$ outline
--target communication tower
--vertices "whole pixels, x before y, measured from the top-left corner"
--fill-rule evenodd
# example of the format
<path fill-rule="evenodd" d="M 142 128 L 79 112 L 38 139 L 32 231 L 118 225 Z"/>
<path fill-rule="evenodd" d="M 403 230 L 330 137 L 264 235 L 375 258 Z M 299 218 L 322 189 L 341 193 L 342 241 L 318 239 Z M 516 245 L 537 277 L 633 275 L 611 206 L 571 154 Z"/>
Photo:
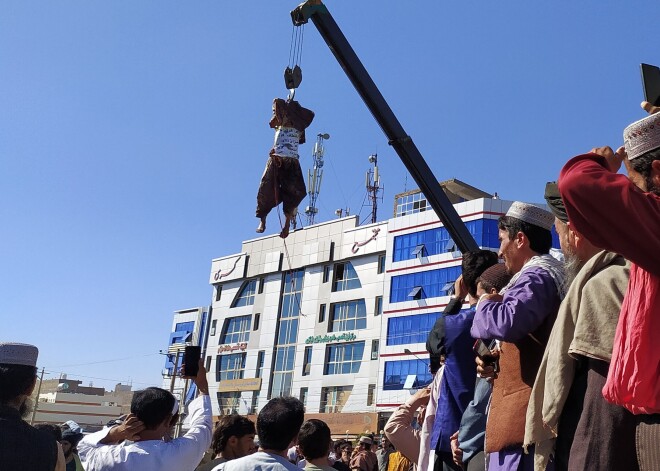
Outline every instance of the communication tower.
<path fill-rule="evenodd" d="M 315 217 L 318 212 L 316 205 L 321 186 L 323 173 L 324 140 L 330 139 L 330 135 L 326 133 L 319 133 L 313 150 L 313 168 L 308 170 L 308 182 L 307 184 L 309 200 L 309 204 L 305 209 L 305 213 L 307 217 L 307 226 L 315 224 Z"/>

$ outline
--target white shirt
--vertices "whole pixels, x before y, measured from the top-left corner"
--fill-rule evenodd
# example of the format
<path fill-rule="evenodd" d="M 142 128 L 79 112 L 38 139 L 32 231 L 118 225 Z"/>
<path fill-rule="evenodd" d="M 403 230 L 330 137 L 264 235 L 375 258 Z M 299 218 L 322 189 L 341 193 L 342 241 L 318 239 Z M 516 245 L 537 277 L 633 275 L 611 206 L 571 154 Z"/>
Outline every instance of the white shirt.
<path fill-rule="evenodd" d="M 205 452 L 210 446 L 212 434 L 211 402 L 209 395 L 203 395 L 192 401 L 189 405 L 189 410 L 191 426 L 187 433 L 183 436 L 168 442 L 160 440 L 151 440 L 140 442 L 126 442 L 116 445 L 110 445 L 98 444 L 102 439 L 106 437 L 110 428 L 85 436 L 78 445 L 79 455 L 86 471 L 187 471 L 193 471 L 199 464 Z"/>
<path fill-rule="evenodd" d="M 290 462 L 285 458 L 281 456 L 260 451 L 250 455 L 221 464 L 212 471 L 301 471 L 298 467 Z"/>

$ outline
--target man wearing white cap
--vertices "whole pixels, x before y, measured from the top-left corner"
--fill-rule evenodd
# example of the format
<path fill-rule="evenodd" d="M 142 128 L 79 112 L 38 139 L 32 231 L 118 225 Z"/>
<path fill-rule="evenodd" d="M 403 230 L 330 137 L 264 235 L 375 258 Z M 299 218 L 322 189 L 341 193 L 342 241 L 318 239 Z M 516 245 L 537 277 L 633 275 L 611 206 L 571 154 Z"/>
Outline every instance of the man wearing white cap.
<path fill-rule="evenodd" d="M 500 247 L 499 254 L 504 260 L 508 273 L 513 275 L 509 283 L 497 294 L 484 294 L 478 302 L 471 332 L 474 338 L 500 340 L 499 364 L 500 372 L 495 377 L 486 427 L 485 450 L 488 455 L 489 470 L 528 470 L 533 461 L 533 455 L 525 455 L 522 448 L 525 430 L 525 418 L 532 387 L 560 304 L 565 294 L 565 275 L 563 265 L 548 254 L 552 244 L 551 228 L 554 222 L 554 215 L 532 204 L 514 202 L 506 214 L 498 220 Z M 477 359 L 478 371 L 483 375 L 494 374 L 494 368 Z"/>
<path fill-rule="evenodd" d="M 357 451 L 351 460 L 349 466 L 352 471 L 372 471 L 377 468 L 378 462 L 376 454 L 370 450 L 374 440 L 367 436 L 361 436 L 358 442 Z"/>
<path fill-rule="evenodd" d="M 607 400 L 624 407 L 637 416 L 636 444 L 640 470 L 660 469 L 657 455 L 660 438 L 660 382 L 657 375 L 660 370 L 660 349 L 657 344 L 660 323 L 660 114 L 653 114 L 628 126 L 624 131 L 624 146 L 615 153 L 608 147 L 599 148 L 570 160 L 560 172 L 559 187 L 570 222 L 596 246 L 622 255 L 631 261 L 630 280 L 623 302 L 615 336 L 611 364 L 603 393 Z M 617 173 L 623 160 L 628 172 L 628 178 Z M 648 102 L 641 105 L 648 111 L 656 112 Z"/>
<path fill-rule="evenodd" d="M 131 403 L 131 413 L 122 424 L 85 436 L 78 445 L 79 455 L 86 471 L 171 471 L 191 471 L 196 468 L 211 443 L 212 427 L 211 405 L 205 369 L 200 359 L 199 373 L 193 380 L 197 386 L 200 395 L 189 404 L 190 428 L 184 436 L 168 441 L 169 431 L 176 421 L 179 411 L 179 404 L 170 392 L 160 388 L 152 387 L 135 393 Z"/>
<path fill-rule="evenodd" d="M 0 468 L 15 470 L 57 470 L 64 469 L 64 460 L 59 447 L 53 436 L 43 431 L 35 429 L 22 420 L 22 416 L 28 411 L 27 401 L 34 389 L 36 382 L 36 363 L 38 355 L 37 347 L 25 344 L 0 342 Z"/>

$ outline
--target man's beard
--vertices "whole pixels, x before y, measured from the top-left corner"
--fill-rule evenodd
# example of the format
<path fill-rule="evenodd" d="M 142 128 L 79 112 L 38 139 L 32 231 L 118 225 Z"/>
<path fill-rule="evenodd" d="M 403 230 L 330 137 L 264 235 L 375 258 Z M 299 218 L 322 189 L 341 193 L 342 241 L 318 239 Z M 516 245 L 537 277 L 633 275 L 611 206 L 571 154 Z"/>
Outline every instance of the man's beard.
<path fill-rule="evenodd" d="M 660 196 L 660 187 L 654 185 L 652 178 L 650 176 L 645 178 L 645 182 L 647 187 L 647 191 L 657 196 Z"/>
<path fill-rule="evenodd" d="M 31 398 L 26 398 L 19 408 L 19 413 L 21 417 L 25 420 L 27 420 L 32 411 L 34 406 L 33 402 Z"/>
<path fill-rule="evenodd" d="M 565 258 L 564 267 L 566 275 L 564 282 L 564 285 L 567 292 L 570 286 L 582 267 L 583 263 L 576 254 L 570 251 L 566 251 L 564 254 Z"/>

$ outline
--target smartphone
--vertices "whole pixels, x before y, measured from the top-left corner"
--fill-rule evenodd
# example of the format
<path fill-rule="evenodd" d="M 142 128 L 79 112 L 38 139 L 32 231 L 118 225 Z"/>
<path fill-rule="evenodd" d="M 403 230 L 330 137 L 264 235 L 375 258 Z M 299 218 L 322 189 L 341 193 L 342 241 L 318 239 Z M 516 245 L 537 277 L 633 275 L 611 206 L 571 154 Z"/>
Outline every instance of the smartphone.
<path fill-rule="evenodd" d="M 491 349 L 495 347 L 495 342 L 491 342 L 491 346 L 487 346 L 481 339 L 477 339 L 473 346 L 473 350 L 476 355 L 487 364 L 491 364 L 494 366 L 495 372 L 499 372 L 499 366 L 498 359 L 491 354 Z"/>
<path fill-rule="evenodd" d="M 642 63 L 640 66 L 641 73 L 644 91 L 645 100 L 655 106 L 660 106 L 660 67 Z"/>
<path fill-rule="evenodd" d="M 196 377 L 199 371 L 199 362 L 201 355 L 201 346 L 186 346 L 185 348 L 183 361 L 184 367 L 183 376 L 188 377 Z"/>

